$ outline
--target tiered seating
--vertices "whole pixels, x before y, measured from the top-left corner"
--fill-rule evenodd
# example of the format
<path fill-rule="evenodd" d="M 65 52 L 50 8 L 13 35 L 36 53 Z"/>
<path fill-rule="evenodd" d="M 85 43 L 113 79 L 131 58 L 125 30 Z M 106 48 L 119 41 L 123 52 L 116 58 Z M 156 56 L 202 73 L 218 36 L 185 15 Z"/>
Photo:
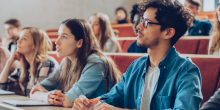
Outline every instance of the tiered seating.
<path fill-rule="evenodd" d="M 119 31 L 118 36 L 121 37 L 132 37 L 136 36 L 134 32 L 132 26 L 134 25 L 130 23 L 128 24 L 122 24 L 112 25 L 112 29 L 115 29 Z"/>
<path fill-rule="evenodd" d="M 216 11 L 210 12 L 206 12 L 200 11 L 196 17 L 197 19 L 201 19 L 202 20 L 206 19 L 212 22 L 213 23 L 214 23 L 214 19 L 216 15 Z"/>
<path fill-rule="evenodd" d="M 182 37 L 175 45 L 177 51 L 182 54 L 208 54 L 208 46 L 210 38 L 211 37 Z M 137 38 L 135 37 L 128 37 L 124 38 L 117 38 L 121 46 L 122 50 L 122 52 L 127 53 L 127 51 L 129 47 Z"/>

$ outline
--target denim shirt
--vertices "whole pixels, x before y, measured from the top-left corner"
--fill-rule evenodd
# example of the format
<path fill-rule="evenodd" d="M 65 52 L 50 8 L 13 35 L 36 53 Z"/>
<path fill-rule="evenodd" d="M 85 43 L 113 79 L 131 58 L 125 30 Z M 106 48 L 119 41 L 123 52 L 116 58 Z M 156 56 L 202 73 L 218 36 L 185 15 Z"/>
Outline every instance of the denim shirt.
<path fill-rule="evenodd" d="M 206 20 L 199 20 L 195 19 L 193 23 L 193 25 L 189 30 L 188 36 L 209 36 L 211 28 L 212 28 L 212 23 L 210 21 Z"/>
<path fill-rule="evenodd" d="M 103 74 L 107 74 L 105 72 L 104 63 L 101 58 L 96 55 L 90 55 L 87 59 L 87 63 L 84 67 L 82 71 L 82 74 L 77 82 L 73 85 L 70 85 L 73 87 L 65 93 L 65 95 L 68 99 L 71 102 L 75 101 L 80 95 L 84 95 L 90 99 L 95 98 L 108 92 L 107 91 L 107 90 L 104 77 L 103 78 Z M 60 82 L 59 77 L 61 73 L 61 69 L 65 60 L 65 58 L 61 63 L 60 67 L 53 72 L 49 77 L 45 79 L 40 83 L 43 87 L 49 91 L 55 90 L 57 89 L 58 91 L 59 89 L 66 85 L 60 85 Z M 111 89 L 113 81 L 110 80 L 109 88 L 110 87 Z"/>
<path fill-rule="evenodd" d="M 165 58 L 160 62 L 158 66 L 160 70 L 160 75 L 158 80 L 154 88 L 151 98 L 150 110 L 173 110 L 171 109 L 180 110 L 198 110 L 202 99 L 201 86 L 201 77 L 200 72 L 197 66 L 193 64 L 190 58 L 185 58 L 181 57 L 174 47 L 171 47 Z M 140 107 L 144 84 L 145 76 L 148 67 L 149 57 L 141 57 L 133 62 L 129 67 L 119 83 L 112 88 L 110 92 L 101 96 L 109 99 L 101 102 L 104 102 L 110 104 L 117 107 L 131 109 L 139 109 Z"/>

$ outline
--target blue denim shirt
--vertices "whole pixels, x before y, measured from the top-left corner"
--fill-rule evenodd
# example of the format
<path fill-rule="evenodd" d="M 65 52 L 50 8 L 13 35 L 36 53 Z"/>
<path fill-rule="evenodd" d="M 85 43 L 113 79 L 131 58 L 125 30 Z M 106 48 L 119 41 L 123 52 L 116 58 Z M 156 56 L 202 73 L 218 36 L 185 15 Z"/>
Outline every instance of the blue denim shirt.
<path fill-rule="evenodd" d="M 191 62 L 190 58 L 185 58 L 181 57 L 174 47 L 171 47 L 165 58 L 160 62 L 158 66 L 160 70 L 160 75 L 152 94 L 150 108 L 152 110 L 173 110 L 171 109 L 180 110 L 198 110 L 200 106 L 200 103 L 202 99 L 201 86 L 201 77 L 200 72 L 196 65 Z M 148 67 L 149 57 L 141 57 L 133 62 L 129 67 L 119 83 L 112 88 L 110 92 L 101 96 L 109 99 L 102 101 L 114 106 L 122 108 L 133 109 L 139 109 L 140 107 L 144 84 L 145 76 Z"/>
<path fill-rule="evenodd" d="M 193 23 L 193 25 L 189 30 L 188 36 L 209 36 L 211 28 L 212 28 L 212 23 L 210 21 L 206 20 L 199 20 L 195 19 Z"/>
<path fill-rule="evenodd" d="M 71 102 L 75 101 L 80 95 L 84 95 L 90 99 L 95 98 L 108 92 L 107 91 L 107 90 L 104 77 L 103 78 L 103 74 L 107 74 L 105 72 L 104 63 L 101 58 L 96 55 L 91 55 L 87 58 L 87 62 L 82 71 L 82 75 L 81 75 L 79 80 L 73 85 L 70 86 L 72 86 L 65 94 L 65 95 L 68 99 Z M 40 83 L 43 87 L 49 91 L 56 90 L 56 89 L 59 90 L 64 86 L 66 85 L 60 85 L 60 81 L 59 79 L 61 72 L 61 70 L 65 60 L 64 59 L 61 63 L 60 67 L 53 72 L 49 77 L 45 79 Z M 113 81 L 109 80 L 110 82 L 109 86 L 111 89 Z"/>

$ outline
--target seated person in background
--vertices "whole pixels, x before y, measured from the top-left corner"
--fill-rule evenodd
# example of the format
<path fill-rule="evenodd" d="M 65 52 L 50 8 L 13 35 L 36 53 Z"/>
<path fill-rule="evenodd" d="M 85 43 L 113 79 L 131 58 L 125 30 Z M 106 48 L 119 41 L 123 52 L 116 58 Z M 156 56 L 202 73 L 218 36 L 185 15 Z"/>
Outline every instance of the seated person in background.
<path fill-rule="evenodd" d="M 11 53 L 15 51 L 13 50 L 16 50 L 17 41 L 19 38 L 19 34 L 21 30 L 21 26 L 20 22 L 16 19 L 10 19 L 6 21 L 4 25 L 5 32 L 6 36 L 4 40 L 3 38 L 3 45 L 6 46 Z"/>
<path fill-rule="evenodd" d="M 67 107 L 73 107 L 72 102 L 81 95 L 84 95 L 90 98 L 94 98 L 103 94 L 107 93 L 121 78 L 121 72 L 117 68 L 113 61 L 102 53 L 99 47 L 99 45 L 91 28 L 89 23 L 82 19 L 68 19 L 63 21 L 58 31 L 59 35 L 58 39 L 56 40 L 57 54 L 58 57 L 61 58 L 65 57 L 61 64 L 59 68 L 53 72 L 50 76 L 34 87 L 31 92 L 31 99 L 43 101 L 50 104 L 62 106 Z M 59 95 L 58 99 L 55 101 L 52 100 L 57 96 L 55 95 Z M 65 93 L 63 93 L 59 90 L 64 90 Z"/>
<path fill-rule="evenodd" d="M 137 26 L 140 22 L 141 18 L 140 17 L 140 13 L 139 15 L 138 8 L 139 4 L 134 4 L 131 13 L 130 11 L 131 15 L 131 21 L 133 24 L 133 29 L 135 34 L 137 35 L 138 31 L 136 27 L 137 27 Z M 138 46 L 137 43 L 137 39 L 136 41 L 132 43 L 128 49 L 128 53 L 147 53 L 147 48 Z"/>
<path fill-rule="evenodd" d="M 10 52 L 6 47 L 2 45 L 2 41 L 0 36 L 0 74 L 2 72 L 3 68 L 4 68 L 6 63 L 10 56 Z M 15 61 L 11 66 L 9 72 L 10 73 L 12 73 L 15 69 L 19 67 L 20 63 L 17 61 Z"/>
<path fill-rule="evenodd" d="M 121 48 L 119 42 L 118 42 L 114 33 L 112 29 L 111 24 L 109 18 L 106 14 L 102 13 L 96 13 L 98 14 L 93 14 L 89 19 L 89 24 L 90 22 L 93 31 L 98 41 L 102 51 L 105 52 L 121 52 Z"/>
<path fill-rule="evenodd" d="M 118 7 L 115 12 L 116 16 L 116 20 L 117 24 L 124 24 L 128 23 L 127 18 L 127 12 L 125 8 L 123 7 Z"/>
<path fill-rule="evenodd" d="M 185 0 L 185 7 L 189 8 L 193 14 L 195 19 L 194 18 L 193 25 L 188 31 L 188 33 L 186 33 L 186 35 L 191 36 L 209 36 L 211 28 L 212 28 L 212 23 L 210 21 L 206 20 L 197 20 L 196 17 L 197 13 L 198 15 L 200 4 L 201 6 L 200 0 Z"/>
<path fill-rule="evenodd" d="M 137 43 L 144 47 L 148 47 L 149 56 L 142 57 L 133 62 L 122 76 L 122 80 L 116 85 L 106 94 L 99 97 L 103 98 L 107 98 L 107 100 L 100 101 L 94 100 L 96 101 L 89 102 L 85 96 L 81 96 L 77 101 L 81 101 L 83 102 L 74 103 L 73 110 L 80 110 L 84 107 L 84 110 L 93 108 L 95 106 L 94 110 L 122 110 L 121 108 L 127 109 L 154 110 L 198 110 L 202 99 L 201 88 L 201 76 L 198 67 L 194 64 L 192 62 L 190 58 L 185 58 L 180 56 L 178 52 L 176 52 L 174 45 L 178 40 L 187 30 L 190 26 L 193 19 L 191 14 L 179 1 L 167 0 L 149 0 L 140 4 L 139 8 L 140 14 L 144 16 L 142 22 L 137 26 L 138 32 L 138 38 Z"/>
<path fill-rule="evenodd" d="M 49 38 L 45 32 L 37 28 L 31 27 L 25 27 L 27 28 L 23 28 L 17 41 L 17 50 L 11 53 L 11 55 L 9 59 L 8 59 L 4 68 L 0 75 L 0 89 L 9 90 L 9 91 L 13 91 L 17 94 L 22 95 L 29 96 L 30 91 L 34 85 L 40 82 L 45 78 L 49 76 L 49 74 L 53 72 L 55 68 L 59 66 L 55 59 L 51 57 L 49 57 L 47 51 L 52 49 L 52 44 Z M 10 73 L 10 69 L 12 65 L 16 60 L 20 60 L 20 65 L 21 67 L 16 69 L 13 73 Z"/>
<path fill-rule="evenodd" d="M 216 14 L 217 16 L 215 17 L 215 21 L 213 29 L 213 35 L 209 42 L 208 54 L 211 55 L 220 55 L 220 27 L 219 29 L 220 25 L 220 15 L 217 13 L 220 13 L 220 6 L 218 3 L 218 6 L 216 10 Z"/>

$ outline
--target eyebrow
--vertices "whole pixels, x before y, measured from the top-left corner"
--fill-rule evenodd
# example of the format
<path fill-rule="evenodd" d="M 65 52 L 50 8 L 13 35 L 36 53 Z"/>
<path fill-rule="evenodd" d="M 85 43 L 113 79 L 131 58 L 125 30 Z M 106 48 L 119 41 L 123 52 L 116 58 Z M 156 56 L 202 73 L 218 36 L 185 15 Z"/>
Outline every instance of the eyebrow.
<path fill-rule="evenodd" d="M 69 34 L 63 33 L 60 34 L 58 31 L 58 35 L 65 34 L 63 35 L 67 35 Z"/>
<path fill-rule="evenodd" d="M 153 21 L 147 18 L 143 19 L 145 18 L 142 19 L 152 22 Z"/>

